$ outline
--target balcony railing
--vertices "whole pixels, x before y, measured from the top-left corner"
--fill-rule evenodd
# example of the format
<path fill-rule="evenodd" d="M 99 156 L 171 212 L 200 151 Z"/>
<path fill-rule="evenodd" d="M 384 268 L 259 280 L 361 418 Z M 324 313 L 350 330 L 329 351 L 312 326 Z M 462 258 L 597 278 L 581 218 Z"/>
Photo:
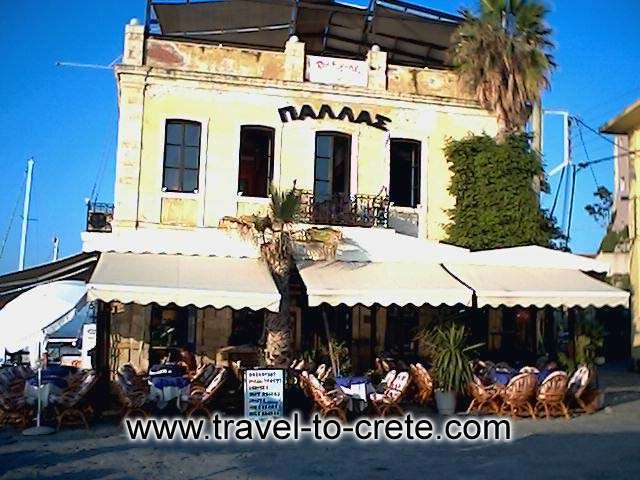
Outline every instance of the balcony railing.
<path fill-rule="evenodd" d="M 112 226 L 111 224 L 113 219 L 114 205 L 112 204 L 87 202 L 87 221 L 86 232 L 99 232 L 108 233 L 112 231 Z"/>
<path fill-rule="evenodd" d="M 388 227 L 389 209 L 389 198 L 385 190 L 377 195 L 366 195 L 360 194 L 352 195 L 340 193 L 334 194 L 328 199 L 318 200 L 311 191 L 300 190 L 301 200 L 301 207 L 298 220 L 303 223 L 319 224 L 339 226 Z"/>

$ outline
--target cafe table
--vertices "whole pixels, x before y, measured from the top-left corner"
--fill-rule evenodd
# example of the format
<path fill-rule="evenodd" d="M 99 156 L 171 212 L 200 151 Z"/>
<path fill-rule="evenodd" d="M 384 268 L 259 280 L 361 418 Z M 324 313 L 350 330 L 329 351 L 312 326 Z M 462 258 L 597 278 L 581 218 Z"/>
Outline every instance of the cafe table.
<path fill-rule="evenodd" d="M 149 382 L 150 388 L 149 399 L 157 404 L 159 409 L 164 409 L 171 401 L 176 400 L 179 408 L 180 398 L 184 395 L 188 395 L 190 387 L 190 380 L 184 376 L 184 369 L 175 367 L 170 365 L 158 365 L 151 367 L 149 374 Z"/>
<path fill-rule="evenodd" d="M 32 405 L 37 403 L 38 396 L 40 396 L 40 400 L 43 407 L 47 407 L 49 403 L 49 399 L 51 395 L 58 395 L 64 391 L 68 387 L 68 383 L 67 379 L 62 377 L 43 373 L 40 386 L 38 386 L 38 377 L 29 379 L 25 384 L 24 393 L 27 403 Z"/>
<path fill-rule="evenodd" d="M 375 389 L 368 377 L 360 376 L 353 376 L 349 377 L 336 377 L 336 384 L 349 399 L 347 405 L 347 409 L 358 413 L 366 409 L 369 394 L 374 393 Z"/>

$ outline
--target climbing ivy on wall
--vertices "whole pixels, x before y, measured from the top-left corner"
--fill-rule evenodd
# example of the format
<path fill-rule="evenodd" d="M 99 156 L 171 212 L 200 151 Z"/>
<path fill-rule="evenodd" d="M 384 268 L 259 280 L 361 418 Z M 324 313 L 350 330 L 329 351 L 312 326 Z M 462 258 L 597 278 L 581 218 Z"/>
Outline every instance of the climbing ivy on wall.
<path fill-rule="evenodd" d="M 534 179 L 540 179 L 540 190 L 547 192 L 548 188 L 539 156 L 531 149 L 528 137 L 524 134 L 511 134 L 501 143 L 487 135 L 471 136 L 458 140 L 450 140 L 445 147 L 445 154 L 453 175 L 449 191 L 456 201 L 455 207 L 449 211 L 450 221 L 446 228 L 451 243 L 475 250 L 530 245 L 552 246 L 560 236 L 554 222 L 539 205 L 538 196 L 533 187 Z"/>

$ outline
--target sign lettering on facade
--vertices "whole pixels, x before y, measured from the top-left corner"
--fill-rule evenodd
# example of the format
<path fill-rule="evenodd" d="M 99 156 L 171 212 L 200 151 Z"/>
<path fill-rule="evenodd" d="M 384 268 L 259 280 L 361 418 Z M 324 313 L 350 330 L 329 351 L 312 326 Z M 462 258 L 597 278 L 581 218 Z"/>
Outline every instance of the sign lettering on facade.
<path fill-rule="evenodd" d="M 368 82 L 368 73 L 367 62 L 349 59 L 323 57 L 309 55 L 306 59 L 306 64 L 305 77 L 307 81 L 318 83 L 351 86 L 355 86 L 366 87 Z"/>
<path fill-rule="evenodd" d="M 283 416 L 284 412 L 284 370 L 280 369 L 256 369 L 254 370 L 246 370 L 244 377 L 244 406 L 245 416 L 254 419 L 263 419 Z"/>
<path fill-rule="evenodd" d="M 350 107 L 344 106 L 337 115 L 329 105 L 322 105 L 318 113 L 309 105 L 304 104 L 299 110 L 295 107 L 291 106 L 283 107 L 278 109 L 281 120 L 285 123 L 297 120 L 304 120 L 308 118 L 315 119 L 322 119 L 327 118 L 335 120 L 346 120 L 352 123 L 362 123 L 367 125 L 384 131 L 388 131 L 387 124 L 391 122 L 390 118 L 377 114 L 374 116 L 366 110 L 362 110 L 356 115 Z"/>

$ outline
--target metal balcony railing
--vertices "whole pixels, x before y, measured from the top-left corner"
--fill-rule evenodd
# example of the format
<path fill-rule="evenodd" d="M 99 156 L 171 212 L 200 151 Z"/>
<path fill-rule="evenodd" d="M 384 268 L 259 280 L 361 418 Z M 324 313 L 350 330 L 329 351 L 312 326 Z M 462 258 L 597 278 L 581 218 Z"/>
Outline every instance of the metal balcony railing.
<path fill-rule="evenodd" d="M 377 195 L 366 195 L 360 194 L 352 195 L 340 193 L 332 194 L 329 198 L 317 199 L 311 191 L 300 190 L 301 202 L 301 207 L 298 220 L 303 223 L 343 226 L 378 227 L 388 227 L 389 209 L 389 198 L 385 190 Z"/>
<path fill-rule="evenodd" d="M 112 225 L 114 209 L 114 204 L 87 202 L 87 221 L 86 232 L 97 232 L 110 233 L 112 230 Z"/>

